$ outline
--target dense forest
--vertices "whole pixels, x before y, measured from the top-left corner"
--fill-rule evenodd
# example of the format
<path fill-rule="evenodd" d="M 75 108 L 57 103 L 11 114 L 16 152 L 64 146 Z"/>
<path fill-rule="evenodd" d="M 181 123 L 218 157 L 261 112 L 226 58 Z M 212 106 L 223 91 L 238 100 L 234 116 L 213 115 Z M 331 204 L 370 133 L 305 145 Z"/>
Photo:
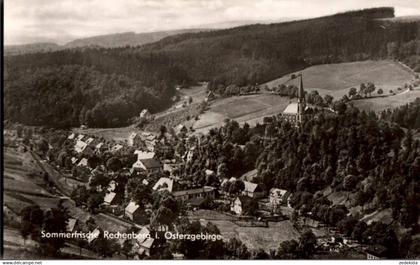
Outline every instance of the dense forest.
<path fill-rule="evenodd" d="M 181 178 L 205 185 L 219 186 L 223 178 L 238 177 L 229 187 L 220 187 L 227 192 L 236 192 L 242 189 L 239 178 L 243 173 L 256 168 L 259 174 L 251 181 L 259 184 L 267 191 L 274 187 L 292 191 L 291 206 L 302 215 L 307 216 L 336 227 L 345 235 L 365 244 L 379 244 L 387 247 L 387 258 L 414 257 L 418 255 L 418 239 L 410 238 L 419 232 L 418 220 L 419 214 L 418 203 L 419 199 L 420 153 L 420 142 L 413 137 L 413 132 L 409 130 L 405 132 L 399 125 L 379 118 L 376 114 L 363 112 L 353 107 L 344 107 L 336 115 L 320 112 L 315 114 L 316 118 L 306 121 L 302 127 L 298 129 L 282 119 L 275 117 L 267 118 L 263 124 L 252 128 L 246 124 L 242 127 L 235 121 L 227 121 L 223 127 L 212 130 L 195 144 L 196 158 L 185 166 Z M 390 211 L 394 221 L 389 226 L 377 221 L 367 225 L 361 218 L 375 211 Z M 163 158 L 170 158 L 171 154 L 182 152 L 195 139 L 190 139 L 184 143 L 179 143 L 175 146 L 166 146 L 158 155 Z M 328 196 L 332 194 L 341 194 L 347 198 L 344 203 L 336 203 Z M 219 178 L 210 178 L 204 174 L 205 169 L 214 170 Z M 410 108 L 419 108 L 418 99 Z"/>
<path fill-rule="evenodd" d="M 400 125 L 402 127 L 410 129 L 420 129 L 420 98 L 416 98 L 414 102 L 409 103 L 405 105 L 392 110 L 390 109 L 386 110 L 381 113 L 381 118 L 385 119 Z"/>
<path fill-rule="evenodd" d="M 142 94 L 150 95 L 154 98 L 152 111 L 156 111 L 165 108 L 174 94 L 176 85 L 187 85 L 204 80 L 210 81 L 210 88 L 226 87 L 233 84 L 239 86 L 259 84 L 314 64 L 385 58 L 405 60 L 412 66 L 418 65 L 420 52 L 419 43 L 420 22 L 394 22 L 390 20 L 376 19 L 393 17 L 394 8 L 377 8 L 306 20 L 266 25 L 252 25 L 223 30 L 195 33 L 188 33 L 168 37 L 158 42 L 137 47 L 111 48 L 78 48 L 45 53 L 37 53 L 5 57 L 5 115 L 12 120 L 31 124 L 61 127 L 74 126 L 84 122 L 94 127 L 117 126 L 129 123 L 130 119 L 148 105 L 150 97 Z M 101 99 L 94 104 L 87 98 L 83 98 L 90 104 L 82 104 L 73 93 L 80 90 L 84 96 L 90 86 L 97 86 Z M 137 105 L 123 117 L 114 117 L 115 104 L 110 104 L 115 98 L 113 93 L 104 92 L 108 89 L 119 91 L 118 100 L 128 108 Z M 106 123 L 89 118 L 82 110 L 93 112 L 95 106 L 103 104 L 102 110 L 107 110 Z M 107 83 L 113 88 L 106 88 L 98 79 L 113 80 L 118 77 L 127 80 L 125 85 Z M 93 76 L 87 73 L 84 78 L 74 75 L 75 71 L 66 71 L 71 67 L 79 68 L 86 72 L 94 72 Z M 72 118 L 61 115 L 72 113 Z M 32 105 L 39 107 L 34 113 Z M 132 96 L 138 98 L 133 103 Z"/>

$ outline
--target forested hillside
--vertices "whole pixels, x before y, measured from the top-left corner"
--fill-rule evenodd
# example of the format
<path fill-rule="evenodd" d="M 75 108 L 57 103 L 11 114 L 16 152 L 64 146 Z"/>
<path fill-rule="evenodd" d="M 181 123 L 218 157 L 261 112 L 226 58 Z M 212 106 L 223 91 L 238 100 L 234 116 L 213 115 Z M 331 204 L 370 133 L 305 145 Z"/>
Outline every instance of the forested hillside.
<path fill-rule="evenodd" d="M 41 125 L 49 120 L 48 124 L 52 126 L 77 126 L 80 119 L 73 118 L 68 121 L 59 123 L 44 116 L 61 113 L 59 107 L 47 99 L 60 98 L 61 102 L 69 108 L 74 117 L 80 117 L 83 107 L 88 111 L 101 104 L 108 105 L 107 100 L 116 100 L 105 95 L 112 95 L 104 92 L 104 97 L 94 104 L 81 105 L 79 100 L 71 100 L 74 89 L 78 90 L 90 86 L 87 82 L 88 78 L 78 81 L 74 80 L 73 86 L 62 85 L 60 90 L 56 83 L 65 84 L 64 79 L 75 79 L 71 72 L 61 73 L 59 69 L 66 66 L 84 67 L 96 71 L 106 79 L 113 79 L 115 75 L 137 82 L 135 88 L 128 86 L 135 91 L 146 90 L 157 97 L 153 110 L 158 110 L 167 106 L 169 99 L 175 92 L 174 85 L 186 85 L 203 80 L 211 81 L 209 88 L 223 90 L 225 86 L 232 84 L 240 86 L 261 83 L 314 64 L 384 58 L 409 59 L 411 66 L 419 63 L 419 22 L 396 22 L 376 19 L 392 17 L 395 11 L 391 8 L 376 8 L 307 20 L 266 25 L 253 25 L 217 31 L 184 34 L 168 37 L 158 42 L 139 47 L 111 48 L 83 48 L 5 57 L 5 101 L 6 116 L 15 121 Z M 113 122 L 113 116 L 105 124 L 92 119 L 90 126 L 117 126 L 128 123 L 133 114 L 138 113 L 141 107 L 148 105 L 148 97 L 141 98 L 134 109 L 128 112 L 125 117 L 120 117 Z M 121 95 L 125 94 L 125 86 L 113 86 Z M 40 113 L 33 113 L 27 105 L 37 105 Z M 99 91 L 106 90 L 100 82 L 96 82 Z M 38 79 L 46 80 L 41 86 Z M 114 109 L 110 108 L 109 114 L 113 115 Z M 57 119 L 67 119 L 67 117 L 57 117 Z M 412 48 L 405 50 L 406 45 Z M 42 87 L 43 92 L 38 91 Z"/>

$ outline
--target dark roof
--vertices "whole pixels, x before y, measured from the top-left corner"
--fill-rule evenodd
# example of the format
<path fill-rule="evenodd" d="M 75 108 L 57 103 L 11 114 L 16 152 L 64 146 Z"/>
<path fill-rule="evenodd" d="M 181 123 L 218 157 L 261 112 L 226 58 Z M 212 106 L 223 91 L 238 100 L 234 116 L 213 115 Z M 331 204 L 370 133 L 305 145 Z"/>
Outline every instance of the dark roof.
<path fill-rule="evenodd" d="M 205 186 L 205 187 L 194 189 L 178 191 L 173 192 L 174 197 L 176 197 L 186 195 L 196 194 L 205 193 L 209 193 L 214 191 L 214 188 Z"/>
<path fill-rule="evenodd" d="M 188 201 L 188 203 L 192 206 L 200 207 L 205 201 L 207 199 L 203 197 L 196 197 L 198 198 L 193 198 Z"/>
<path fill-rule="evenodd" d="M 161 163 L 157 160 L 152 158 L 150 159 L 142 159 L 140 160 L 143 165 L 147 168 L 159 168 L 161 167 Z"/>

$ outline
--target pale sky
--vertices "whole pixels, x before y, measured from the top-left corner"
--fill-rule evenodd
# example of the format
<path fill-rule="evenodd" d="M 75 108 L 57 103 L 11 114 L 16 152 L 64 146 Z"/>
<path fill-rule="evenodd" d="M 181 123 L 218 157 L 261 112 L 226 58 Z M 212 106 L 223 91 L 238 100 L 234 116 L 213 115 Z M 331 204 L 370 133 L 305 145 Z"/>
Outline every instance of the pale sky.
<path fill-rule="evenodd" d="M 4 34 L 5 44 L 19 44 L 49 41 L 61 44 L 78 38 L 131 31 L 139 33 L 163 30 L 191 28 L 202 25 L 218 23 L 229 21 L 256 20 L 274 20 L 300 17 L 304 18 L 315 17 L 350 10 L 373 7 L 390 6 L 395 7 L 396 16 L 420 15 L 420 0 L 4 0 Z"/>

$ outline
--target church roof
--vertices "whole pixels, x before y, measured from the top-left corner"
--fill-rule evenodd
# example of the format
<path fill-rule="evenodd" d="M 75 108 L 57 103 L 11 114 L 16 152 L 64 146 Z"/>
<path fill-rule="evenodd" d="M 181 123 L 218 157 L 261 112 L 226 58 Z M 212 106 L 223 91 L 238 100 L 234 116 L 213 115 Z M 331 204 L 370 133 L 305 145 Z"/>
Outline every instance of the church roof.
<path fill-rule="evenodd" d="M 298 114 L 298 103 L 290 103 L 283 112 L 283 114 Z"/>

